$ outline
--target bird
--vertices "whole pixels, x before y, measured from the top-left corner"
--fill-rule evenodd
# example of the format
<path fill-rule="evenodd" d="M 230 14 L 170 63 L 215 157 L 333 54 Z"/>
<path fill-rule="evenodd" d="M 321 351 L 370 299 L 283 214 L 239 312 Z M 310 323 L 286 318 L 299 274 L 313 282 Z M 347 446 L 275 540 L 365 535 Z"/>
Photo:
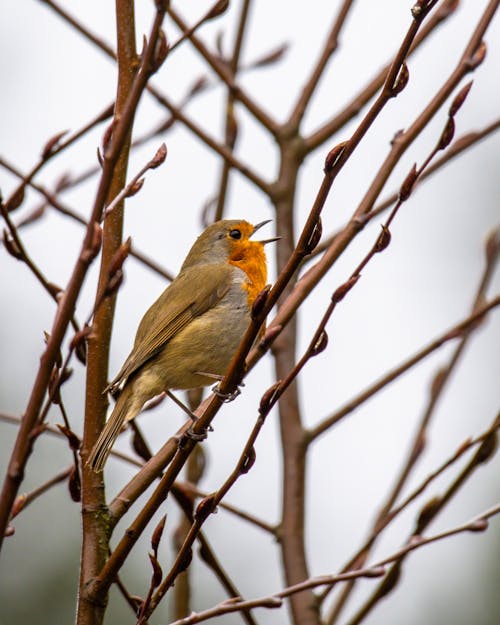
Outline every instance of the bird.
<path fill-rule="evenodd" d="M 116 376 L 105 390 L 118 397 L 115 406 L 88 458 L 87 462 L 97 474 L 102 471 L 114 443 L 124 424 L 136 417 L 147 401 L 164 392 L 202 387 L 222 378 L 250 322 L 253 302 L 267 283 L 267 263 L 264 246 L 281 238 L 275 237 L 255 242 L 250 238 L 271 219 L 254 225 L 244 220 L 220 220 L 209 225 L 193 244 L 177 276 L 145 313 L 137 329 L 133 348 Z"/>

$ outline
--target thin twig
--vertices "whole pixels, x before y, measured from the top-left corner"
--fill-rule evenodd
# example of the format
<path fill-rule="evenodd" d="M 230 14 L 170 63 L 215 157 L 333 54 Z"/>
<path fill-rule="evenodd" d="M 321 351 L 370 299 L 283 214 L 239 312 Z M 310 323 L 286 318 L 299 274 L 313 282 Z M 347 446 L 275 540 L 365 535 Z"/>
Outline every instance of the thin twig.
<path fill-rule="evenodd" d="M 377 578 L 384 574 L 384 566 L 397 561 L 412 551 L 456 535 L 470 532 L 475 533 L 485 531 L 488 527 L 488 520 L 500 513 L 500 503 L 478 515 L 473 519 L 465 523 L 428 537 L 418 536 L 414 540 L 389 556 L 381 560 L 369 568 L 360 569 L 336 575 L 315 577 L 298 584 L 286 588 L 276 593 L 255 599 L 244 601 L 237 599 L 227 600 L 209 609 L 196 613 L 172 623 L 169 625 L 193 625 L 221 615 L 237 612 L 244 608 L 261 608 L 274 609 L 282 607 L 282 599 L 304 590 L 361 578 Z"/>

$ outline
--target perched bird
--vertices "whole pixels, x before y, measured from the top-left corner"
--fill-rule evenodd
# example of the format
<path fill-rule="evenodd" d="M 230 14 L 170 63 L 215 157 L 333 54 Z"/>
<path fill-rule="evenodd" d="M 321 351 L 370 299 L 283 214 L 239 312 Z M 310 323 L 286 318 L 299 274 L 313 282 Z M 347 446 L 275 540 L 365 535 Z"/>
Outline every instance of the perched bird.
<path fill-rule="evenodd" d="M 116 377 L 107 388 L 113 395 L 119 394 L 114 408 L 88 459 L 88 463 L 97 473 L 102 470 L 113 445 L 124 423 L 135 418 L 148 400 L 161 393 L 173 389 L 188 389 L 207 385 L 223 376 L 249 324 L 252 305 L 256 297 L 267 283 L 267 268 L 264 245 L 280 237 L 255 242 L 251 240 L 252 235 L 269 221 L 262 222 L 254 226 L 244 220 L 221 220 L 207 227 L 191 248 L 178 275 L 145 314 L 137 330 L 133 349 Z"/>

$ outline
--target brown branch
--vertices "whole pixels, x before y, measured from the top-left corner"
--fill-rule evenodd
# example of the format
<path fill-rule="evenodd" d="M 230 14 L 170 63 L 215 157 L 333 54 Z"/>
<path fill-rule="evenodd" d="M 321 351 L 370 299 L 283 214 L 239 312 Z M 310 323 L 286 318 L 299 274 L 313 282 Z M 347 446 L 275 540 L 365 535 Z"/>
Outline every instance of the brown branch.
<path fill-rule="evenodd" d="M 473 32 L 457 65 L 429 103 L 413 123 L 405 130 L 394 138 L 391 149 L 355 212 L 355 217 L 361 217 L 369 213 L 395 166 L 409 147 L 427 125 L 460 82 L 466 75 L 474 71 L 484 60 L 486 49 L 482 39 L 498 8 L 498 0 L 490 0 L 488 5 Z"/>
<path fill-rule="evenodd" d="M 204 533 L 200 530 L 197 535 L 197 539 L 200 545 L 199 552 L 200 556 L 203 561 L 213 572 L 225 590 L 230 598 L 241 596 L 236 586 L 229 577 L 217 558 Z M 188 535 L 190 526 L 194 522 L 193 507 L 193 502 L 191 494 L 187 495 L 182 487 L 174 486 L 172 493 L 183 510 L 187 524 L 186 531 L 183 535 L 182 544 Z M 242 617 L 248 625 L 257 625 L 249 609 L 242 612 Z M 187 572 L 187 570 L 178 576 L 173 590 L 178 594 L 177 588 L 182 585 L 183 577 Z M 192 611 L 188 609 L 188 602 L 182 607 L 186 607 L 183 614 L 173 618 L 181 618 Z M 194 478 L 190 469 L 191 460 L 196 456 L 191 456 L 188 465 L 188 472 L 190 479 Z M 200 447 L 196 448 L 201 451 Z M 182 548 L 181 544 L 178 548 Z M 176 608 L 176 612 L 180 611 Z"/>
<path fill-rule="evenodd" d="M 152 85 L 148 85 L 147 90 L 160 104 L 167 108 L 174 118 L 180 121 L 194 134 L 211 149 L 217 153 L 265 193 L 270 194 L 270 185 L 254 172 L 246 165 L 238 160 L 231 150 L 208 135 L 205 131 L 182 112 L 180 107 L 176 106 L 168 98 Z M 104 44 L 97 38 L 85 27 L 74 18 L 68 19 L 68 14 L 60 8 L 56 12 L 63 18 L 81 34 L 87 39 L 92 42 L 111 58 L 116 60 L 116 54 L 110 47 Z M 229 70 L 217 59 L 211 55 L 207 50 L 207 54 L 212 58 L 219 68 L 222 73 L 227 79 Z M 191 30 L 182 22 L 185 33 Z M 55 9 L 56 3 L 50 0 L 50 5 Z M 194 41 L 194 35 L 190 35 L 189 40 Z M 238 96 L 241 96 L 241 92 L 237 90 Z M 214 5 L 215 7 L 220 3 L 217 1 Z M 40 0 L 44 3 L 48 0 Z"/>
<path fill-rule="evenodd" d="M 319 58 L 306 83 L 302 89 L 301 94 L 287 122 L 292 127 L 298 128 L 305 114 L 307 108 L 314 94 L 323 75 L 329 61 L 337 49 L 339 44 L 339 36 L 355 0 L 343 0 L 342 4 L 338 10 L 325 44 Z M 382 85 L 383 77 L 379 86 L 375 91 Z"/>
<path fill-rule="evenodd" d="M 273 402 L 276 402 L 296 379 L 306 364 L 326 348 L 328 340 L 326 332 L 326 327 L 336 307 L 357 283 L 361 277 L 361 273 L 372 259 L 387 248 L 391 240 L 390 226 L 402 204 L 409 199 L 418 180 L 439 150 L 444 149 L 452 138 L 452 133 L 449 132 L 450 124 L 454 123 L 453 119 L 459 107 L 451 107 L 450 111 L 455 111 L 450 113 L 446 124 L 438 142 L 419 168 L 414 165 L 406 177 L 401 186 L 396 203 L 382 227 L 382 230 L 370 249 L 345 282 L 336 289 L 330 298 L 330 302 L 320 321 L 304 354 L 284 375 L 282 380 L 276 385 Z M 468 90 L 457 94 L 457 100 L 462 104 L 468 94 Z M 488 275 L 491 275 L 491 265 L 488 270 Z"/>
<path fill-rule="evenodd" d="M 237 598 L 225 601 L 212 608 L 196 613 L 172 623 L 169 625 L 193 625 L 214 617 L 239 611 L 245 608 L 261 608 L 274 609 L 282 607 L 282 599 L 304 590 L 361 578 L 377 578 L 384 574 L 384 566 L 400 559 L 412 551 L 459 534 L 471 532 L 475 533 L 487 530 L 489 519 L 500 514 L 500 503 L 485 511 L 468 522 L 428 537 L 415 537 L 413 541 L 371 567 L 330 576 L 320 576 L 309 579 L 304 582 L 286 588 L 276 593 L 255 599 L 244 601 Z"/>
<path fill-rule="evenodd" d="M 12 510 L 12 519 L 21 513 L 20 512 L 25 510 L 28 506 L 54 486 L 66 481 L 74 469 L 73 464 L 69 468 L 65 469 L 52 477 L 42 484 L 28 493 L 22 493 L 17 497 Z"/>
<path fill-rule="evenodd" d="M 357 95 L 337 114 L 311 135 L 304 139 L 304 148 L 306 153 L 310 153 L 327 141 L 357 115 L 377 93 L 384 83 L 385 79 L 390 68 L 390 63 L 381 69 Z M 459 3 L 455 0 L 444 0 L 428 19 L 412 43 L 408 51 L 408 57 L 419 48 L 444 20 L 453 14 Z"/>
<path fill-rule="evenodd" d="M 95 311 L 90 333 L 87 339 L 87 368 L 85 402 L 85 420 L 81 451 L 82 463 L 82 539 L 78 601 L 76 621 L 78 625 L 97 625 L 103 621 L 106 602 L 92 602 L 83 591 L 90 580 L 101 570 L 109 552 L 109 532 L 106 516 L 103 512 L 106 503 L 102 477 L 86 465 L 86 458 L 104 426 L 108 404 L 107 395 L 102 391 L 106 387 L 108 376 L 109 350 L 116 300 L 116 291 L 108 297 L 102 297 L 110 280 L 109 270 L 111 262 L 121 245 L 123 222 L 123 199 L 119 200 L 121 190 L 125 187 L 134 116 L 133 112 L 129 117 L 127 126 L 123 128 L 123 139 L 117 152 L 111 181 L 102 202 L 100 218 L 104 220 L 102 254 L 94 307 Z M 138 76 L 144 75 L 143 89 L 154 66 L 154 56 L 164 14 L 158 4 L 154 24 L 148 45 L 144 52 L 141 66 L 137 68 L 137 56 L 135 44 L 135 20 L 134 3 L 130 0 L 117 0 L 116 7 L 118 66 L 117 93 L 113 123 L 118 126 L 128 107 Z M 119 198 L 115 210 L 106 214 L 106 210 L 113 198 Z M 104 159 L 108 158 L 113 146 L 104 145 Z"/>
<path fill-rule="evenodd" d="M 235 76 L 231 68 L 218 57 L 210 51 L 196 35 L 192 34 L 188 38 L 198 52 L 206 61 L 212 69 L 234 94 L 237 99 L 238 99 L 263 127 L 267 129 L 272 135 L 276 136 L 279 126 L 235 81 Z M 187 25 L 178 13 L 170 6 L 168 11 L 169 15 L 182 32 L 186 33 L 190 30 Z"/>
<path fill-rule="evenodd" d="M 351 579 L 354 577 L 367 578 L 375 578 L 383 575 L 384 569 L 380 569 L 370 568 L 332 576 L 322 576 L 311 578 L 301 583 L 290 586 L 274 594 L 251 600 L 243 600 L 238 597 L 226 600 L 214 607 L 191 615 L 183 619 L 177 620 L 169 625 L 190 625 L 202 622 L 214 617 L 250 609 L 257 608 L 277 609 L 282 607 L 284 598 L 290 597 L 299 592 L 316 588 L 328 583 L 336 583 Z"/>
<path fill-rule="evenodd" d="M 455 140 L 443 155 L 435 160 L 422 174 L 416 184 L 418 186 L 432 175 L 440 170 L 458 156 L 484 139 L 490 136 L 500 129 L 500 119 L 498 119 L 479 130 L 467 132 Z M 366 216 L 364 223 L 365 225 L 385 211 L 397 201 L 399 190 L 391 194 L 372 209 Z M 346 226 L 345 224 L 341 229 L 325 238 L 318 245 L 304 261 L 308 262 L 328 249 L 338 235 Z"/>
<path fill-rule="evenodd" d="M 219 505 L 221 509 L 223 509 L 259 528 L 272 535 L 278 540 L 277 531 L 277 527 L 266 522 L 252 514 L 222 500 Z M 205 498 L 210 495 L 206 492 L 201 490 L 189 482 L 183 482 L 179 483 L 179 487 L 183 488 L 198 498 Z"/>
<path fill-rule="evenodd" d="M 87 226 L 88 222 L 75 211 L 59 200 L 49 191 L 44 187 L 32 181 L 27 184 L 45 198 L 47 204 L 51 206 L 60 213 L 76 221 L 82 225 Z M 173 280 L 173 274 L 164 268 L 154 260 L 141 251 L 132 246 L 130 253 L 135 259 L 153 271 L 169 281 Z M 23 174 L 15 167 L 0 156 L 0 165 L 18 177 L 24 178 Z"/>
<path fill-rule="evenodd" d="M 372 184 L 347 225 L 335 238 L 321 259 L 304 274 L 271 323 L 271 327 L 285 327 L 299 307 L 363 227 L 374 204 L 388 177 L 406 150 L 428 124 L 430 120 L 444 103 L 463 77 L 475 69 L 484 58 L 485 49 L 481 44 L 482 38 L 497 8 L 498 2 L 491 0 L 473 33 L 456 68 L 429 103 L 408 129 L 397 137 L 389 154 L 380 168 Z M 345 149 L 349 148 L 347 154 L 342 153 L 336 162 L 336 166 L 343 166 L 345 156 L 350 154 L 361 138 L 367 130 L 383 101 L 384 92 L 394 84 L 397 74 L 393 69 L 388 77 L 383 92 L 377 99 L 351 139 L 347 142 Z M 409 46 L 402 46 L 396 60 L 403 64 Z M 255 349 L 248 361 L 250 366 L 263 354 Z M 326 195 L 322 199 L 322 205 L 326 199 Z M 326 189 L 328 193 L 331 182 Z M 409 32 L 405 40 L 409 39 Z M 354 145 L 350 145 L 354 138 Z"/>
<path fill-rule="evenodd" d="M 150 609 L 146 614 L 148 618 L 174 583 L 176 578 L 185 567 L 194 542 L 207 518 L 216 511 L 218 504 L 232 487 L 237 479 L 249 471 L 255 459 L 254 445 L 264 423 L 269 410 L 265 413 L 261 411 L 249 436 L 236 466 L 220 488 L 199 503 L 196 510 L 192 524 L 169 572 L 157 589 L 151 603 Z"/>
<path fill-rule="evenodd" d="M 500 296 L 496 296 L 479 308 L 472 314 L 442 334 L 392 370 L 368 387 L 361 393 L 348 402 L 344 406 L 309 430 L 308 437 L 309 442 L 313 441 L 379 391 L 400 376 L 447 342 L 458 338 L 471 327 L 479 321 L 491 310 L 500 305 Z"/>
<path fill-rule="evenodd" d="M 31 394 L 9 463 L 6 477 L 0 497 L 0 548 L 2 543 L 11 508 L 24 475 L 24 468 L 31 453 L 33 442 L 30 433 L 37 422 L 39 413 L 48 385 L 51 373 L 70 320 L 73 315 L 77 298 L 89 267 L 100 248 L 100 229 L 97 225 L 101 217 L 103 208 L 113 177 L 114 169 L 138 103 L 153 67 L 152 63 L 161 20 L 156 19 L 144 54 L 142 63 L 132 87 L 121 117 L 114 126 L 111 139 L 103 157 L 103 171 L 81 249 L 66 290 L 61 298 L 46 348 L 40 359 L 40 363 Z"/>
<path fill-rule="evenodd" d="M 238 28 L 229 65 L 230 70 L 235 77 L 237 75 L 239 63 L 247 21 L 251 0 L 243 0 L 238 22 Z M 237 121 L 234 110 L 234 106 L 236 98 L 233 89 L 228 89 L 226 97 L 225 112 L 225 145 L 232 151 L 234 151 L 238 134 L 238 128 Z M 227 160 L 223 159 L 218 188 L 217 201 L 217 205 L 215 210 L 214 221 L 222 219 L 227 195 L 230 171 L 231 167 Z"/>
<path fill-rule="evenodd" d="M 415 528 L 404 547 L 389 560 L 394 563 L 378 587 L 359 609 L 349 622 L 349 625 L 358 625 L 373 609 L 381 599 L 394 590 L 400 578 L 403 564 L 406 557 L 409 553 L 423 544 L 428 544 L 463 531 L 482 531 L 487 529 L 486 519 L 498 513 L 500 505 L 494 507 L 463 526 L 441 533 L 429 538 L 423 538 L 422 533 L 431 522 L 444 508 L 472 474 L 478 468 L 492 457 L 497 449 L 497 434 L 495 429 L 482 443 L 472 458 L 443 494 L 430 500 L 421 510 L 416 523 Z M 382 565 L 388 563 L 387 559 L 380 562 Z"/>
<path fill-rule="evenodd" d="M 446 387 L 446 384 L 457 365 L 473 333 L 475 326 L 469 326 L 463 333 L 446 365 L 440 368 L 436 374 L 431 385 L 429 397 L 426 408 L 423 412 L 409 452 L 406 456 L 406 460 L 391 490 L 376 516 L 370 532 L 370 538 L 351 562 L 357 567 L 364 565 L 377 538 L 385 528 L 417 495 L 421 493 L 430 482 L 469 448 L 476 443 L 481 441 L 481 437 L 462 446 L 454 456 L 433 474 L 410 496 L 399 506 L 394 510 L 394 505 L 404 487 L 413 468 L 426 447 L 426 432 L 438 402 Z M 484 270 L 479 283 L 472 307 L 472 314 L 481 304 L 485 298 L 487 289 L 498 261 L 500 246 L 499 231 L 489 236 L 486 246 L 486 261 Z M 355 584 L 346 584 L 326 620 L 328 624 L 335 623 Z M 327 593 L 323 594 L 322 599 L 326 598 Z M 492 427 L 496 429 L 495 422 Z"/>
<path fill-rule="evenodd" d="M 0 211 L 9 231 L 13 245 L 12 252 L 18 260 L 23 261 L 44 289 L 57 304 L 62 293 L 62 289 L 58 286 L 47 279 L 41 270 L 28 253 L 19 235 L 16 227 L 12 221 L 6 206 L 0 201 Z M 79 331 L 79 324 L 72 315 L 70 322 L 75 331 Z M 9 245 L 9 241 L 4 240 L 4 245 Z"/>

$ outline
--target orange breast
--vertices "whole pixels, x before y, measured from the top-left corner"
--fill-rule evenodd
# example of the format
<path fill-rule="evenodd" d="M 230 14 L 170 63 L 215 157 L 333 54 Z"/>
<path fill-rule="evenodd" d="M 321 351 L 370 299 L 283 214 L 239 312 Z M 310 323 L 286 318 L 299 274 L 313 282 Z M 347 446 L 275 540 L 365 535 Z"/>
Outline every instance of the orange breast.
<path fill-rule="evenodd" d="M 263 289 L 267 282 L 267 271 L 266 258 L 263 243 L 253 242 L 247 240 L 240 243 L 230 256 L 229 263 L 239 268 L 245 272 L 247 276 L 247 280 L 242 284 L 242 288 L 247 291 L 249 307 L 251 307 L 258 293 Z"/>

